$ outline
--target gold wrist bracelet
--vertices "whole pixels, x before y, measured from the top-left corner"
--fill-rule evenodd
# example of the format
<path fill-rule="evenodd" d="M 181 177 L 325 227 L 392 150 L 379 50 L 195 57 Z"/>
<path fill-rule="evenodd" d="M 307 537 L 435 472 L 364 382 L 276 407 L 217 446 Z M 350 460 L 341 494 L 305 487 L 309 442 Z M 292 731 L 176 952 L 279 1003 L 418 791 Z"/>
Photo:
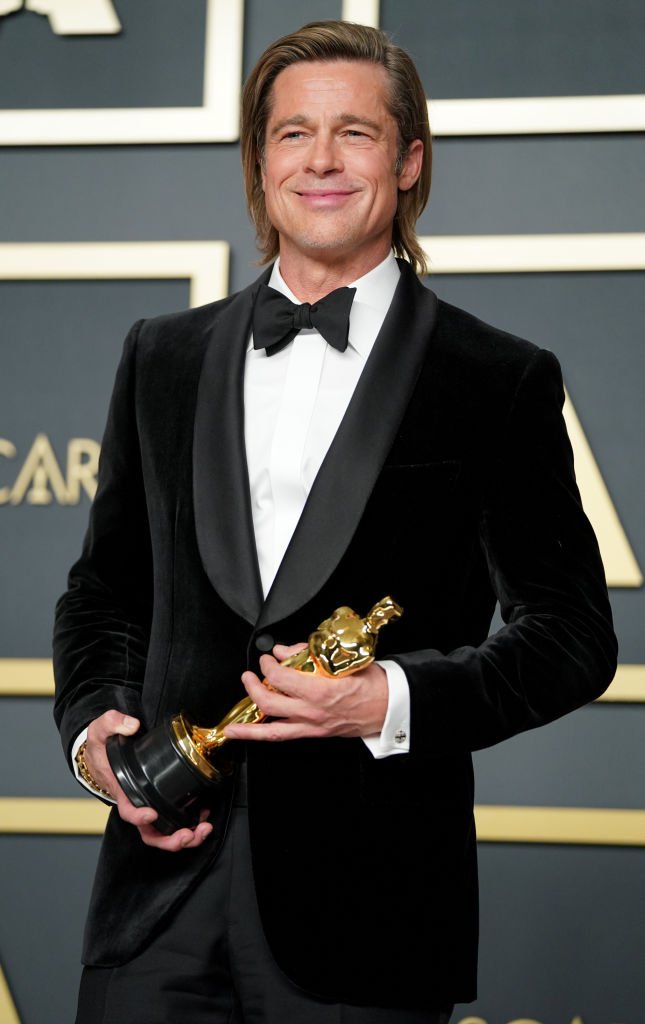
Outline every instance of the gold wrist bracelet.
<path fill-rule="evenodd" d="M 76 755 L 75 760 L 80 775 L 83 780 L 95 793 L 108 799 L 113 800 L 112 795 L 95 781 L 85 760 L 85 754 L 88 741 L 84 741 L 79 748 Z"/>

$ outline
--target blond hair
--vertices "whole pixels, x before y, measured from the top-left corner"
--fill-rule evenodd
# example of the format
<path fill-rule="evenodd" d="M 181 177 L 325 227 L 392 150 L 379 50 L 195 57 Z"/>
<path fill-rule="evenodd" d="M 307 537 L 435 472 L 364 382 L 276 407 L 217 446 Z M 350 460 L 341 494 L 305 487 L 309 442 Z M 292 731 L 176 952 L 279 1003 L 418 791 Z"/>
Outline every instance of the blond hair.
<path fill-rule="evenodd" d="M 392 247 L 395 255 L 408 259 L 417 273 L 427 273 L 425 255 L 416 235 L 416 223 L 427 202 L 431 181 L 431 140 L 425 92 L 414 63 L 405 51 L 392 43 L 382 30 L 342 21 L 321 21 L 307 24 L 300 29 L 279 39 L 265 50 L 244 85 L 242 101 L 241 153 L 247 202 L 250 215 L 255 226 L 262 264 L 275 259 L 279 251 L 278 232 L 268 218 L 262 185 L 261 164 L 264 151 L 266 127 L 270 113 L 272 86 L 279 73 L 291 65 L 301 61 L 329 61 L 350 60 L 371 62 L 384 68 L 389 80 L 388 110 L 398 127 L 398 146 L 395 173 L 400 175 L 408 148 L 415 139 L 421 139 L 424 148 L 421 174 L 410 190 L 399 191 L 397 209 L 393 225 Z"/>

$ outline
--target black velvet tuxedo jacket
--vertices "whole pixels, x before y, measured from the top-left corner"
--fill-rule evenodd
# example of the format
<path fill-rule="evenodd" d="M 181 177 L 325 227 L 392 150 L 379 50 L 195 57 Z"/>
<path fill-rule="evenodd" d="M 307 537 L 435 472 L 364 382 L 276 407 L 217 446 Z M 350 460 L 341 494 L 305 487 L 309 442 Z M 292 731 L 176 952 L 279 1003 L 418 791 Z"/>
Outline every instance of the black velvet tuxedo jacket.
<path fill-rule="evenodd" d="M 571 452 L 561 416 L 563 385 L 555 356 L 442 302 L 403 263 L 397 293 L 339 430 L 322 466 L 273 587 L 263 600 L 254 544 L 243 434 L 243 370 L 255 286 L 202 308 L 135 324 L 126 341 L 103 442 L 99 486 L 83 551 L 58 607 L 55 639 L 56 713 L 67 754 L 77 732 L 110 707 L 139 716 L 147 728 L 167 713 L 185 709 L 198 723 L 213 724 L 243 695 L 240 673 L 258 662 L 257 637 L 299 642 L 338 605 L 348 604 L 363 614 L 386 593 L 402 604 L 406 614 L 380 634 L 379 657 L 395 659 L 406 671 L 411 693 L 411 753 L 375 761 L 360 739 L 342 739 L 248 744 L 249 815 L 257 895 L 266 934 L 278 964 L 298 985 L 329 1000 L 381 1005 L 433 1005 L 471 1000 L 476 993 L 477 887 L 471 751 L 556 718 L 601 694 L 613 676 L 616 652 L 601 560 L 575 484 Z M 112 811 L 103 844 L 86 933 L 85 961 L 103 966 L 123 962 L 139 951 L 211 864 L 224 840 L 231 793 L 226 784 L 213 810 L 214 834 L 200 849 L 172 855 L 152 850 Z M 497 598 L 506 624 L 495 636 L 487 636 Z"/>

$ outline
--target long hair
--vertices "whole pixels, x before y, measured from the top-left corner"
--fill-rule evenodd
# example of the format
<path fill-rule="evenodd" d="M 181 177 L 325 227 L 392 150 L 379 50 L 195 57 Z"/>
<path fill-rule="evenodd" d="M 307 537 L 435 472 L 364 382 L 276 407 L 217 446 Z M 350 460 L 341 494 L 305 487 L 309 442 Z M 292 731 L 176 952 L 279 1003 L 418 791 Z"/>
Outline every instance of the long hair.
<path fill-rule="evenodd" d="M 242 98 L 241 153 L 248 209 L 257 233 L 257 244 L 262 256 L 260 263 L 266 263 L 276 258 L 279 251 L 278 233 L 268 218 L 261 176 L 267 122 L 270 114 L 272 85 L 279 73 L 291 65 L 301 61 L 333 61 L 346 60 L 367 61 L 383 67 L 388 74 L 389 92 L 386 100 L 389 112 L 397 124 L 398 142 L 395 172 L 400 173 L 409 146 L 416 139 L 421 139 L 424 148 L 422 168 L 418 180 L 408 191 L 400 190 L 393 228 L 392 248 L 397 256 L 407 258 L 417 273 L 427 273 L 426 259 L 416 234 L 416 223 L 427 202 L 431 183 L 431 140 L 425 92 L 414 63 L 405 51 L 392 43 L 382 30 L 342 21 L 321 21 L 307 24 L 300 29 L 279 39 L 265 50 L 245 83 Z"/>

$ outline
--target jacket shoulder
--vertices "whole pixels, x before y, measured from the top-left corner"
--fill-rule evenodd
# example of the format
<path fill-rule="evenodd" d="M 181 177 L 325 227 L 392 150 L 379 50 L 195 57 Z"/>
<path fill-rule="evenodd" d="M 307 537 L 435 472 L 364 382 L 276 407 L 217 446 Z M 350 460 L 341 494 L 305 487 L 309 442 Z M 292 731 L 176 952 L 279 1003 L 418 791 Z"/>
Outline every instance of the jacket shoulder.
<path fill-rule="evenodd" d="M 151 355 L 179 347 L 201 345 L 216 325 L 218 318 L 241 293 L 236 293 L 225 298 L 197 307 L 140 320 L 135 326 L 137 347 L 141 356 Z"/>
<path fill-rule="evenodd" d="M 254 291 L 254 284 L 247 288 L 211 303 L 198 307 L 140 320 L 133 325 L 126 340 L 124 353 L 126 360 L 135 366 L 138 379 L 146 385 L 151 381 L 157 381 L 168 374 L 193 375 L 199 372 L 205 353 L 215 338 L 221 339 L 217 329 L 220 320 L 227 325 L 224 341 L 243 329 L 245 318 L 250 317 Z"/>
<path fill-rule="evenodd" d="M 476 367 L 483 369 L 488 365 L 497 367 L 520 368 L 531 362 L 540 350 L 538 346 L 525 339 L 487 323 L 470 313 L 440 299 L 438 303 L 435 342 L 442 348 L 454 353 L 455 357 L 469 361 Z"/>
<path fill-rule="evenodd" d="M 459 422 L 465 424 L 477 423 L 482 437 L 490 439 L 502 430 L 518 400 L 523 404 L 527 386 L 546 401 L 561 405 L 563 398 L 562 374 L 558 360 L 550 351 L 522 338 L 487 323 L 466 311 L 437 298 L 435 314 L 428 335 L 426 355 L 415 391 L 414 410 L 455 423 L 455 410 L 460 410 Z"/>

